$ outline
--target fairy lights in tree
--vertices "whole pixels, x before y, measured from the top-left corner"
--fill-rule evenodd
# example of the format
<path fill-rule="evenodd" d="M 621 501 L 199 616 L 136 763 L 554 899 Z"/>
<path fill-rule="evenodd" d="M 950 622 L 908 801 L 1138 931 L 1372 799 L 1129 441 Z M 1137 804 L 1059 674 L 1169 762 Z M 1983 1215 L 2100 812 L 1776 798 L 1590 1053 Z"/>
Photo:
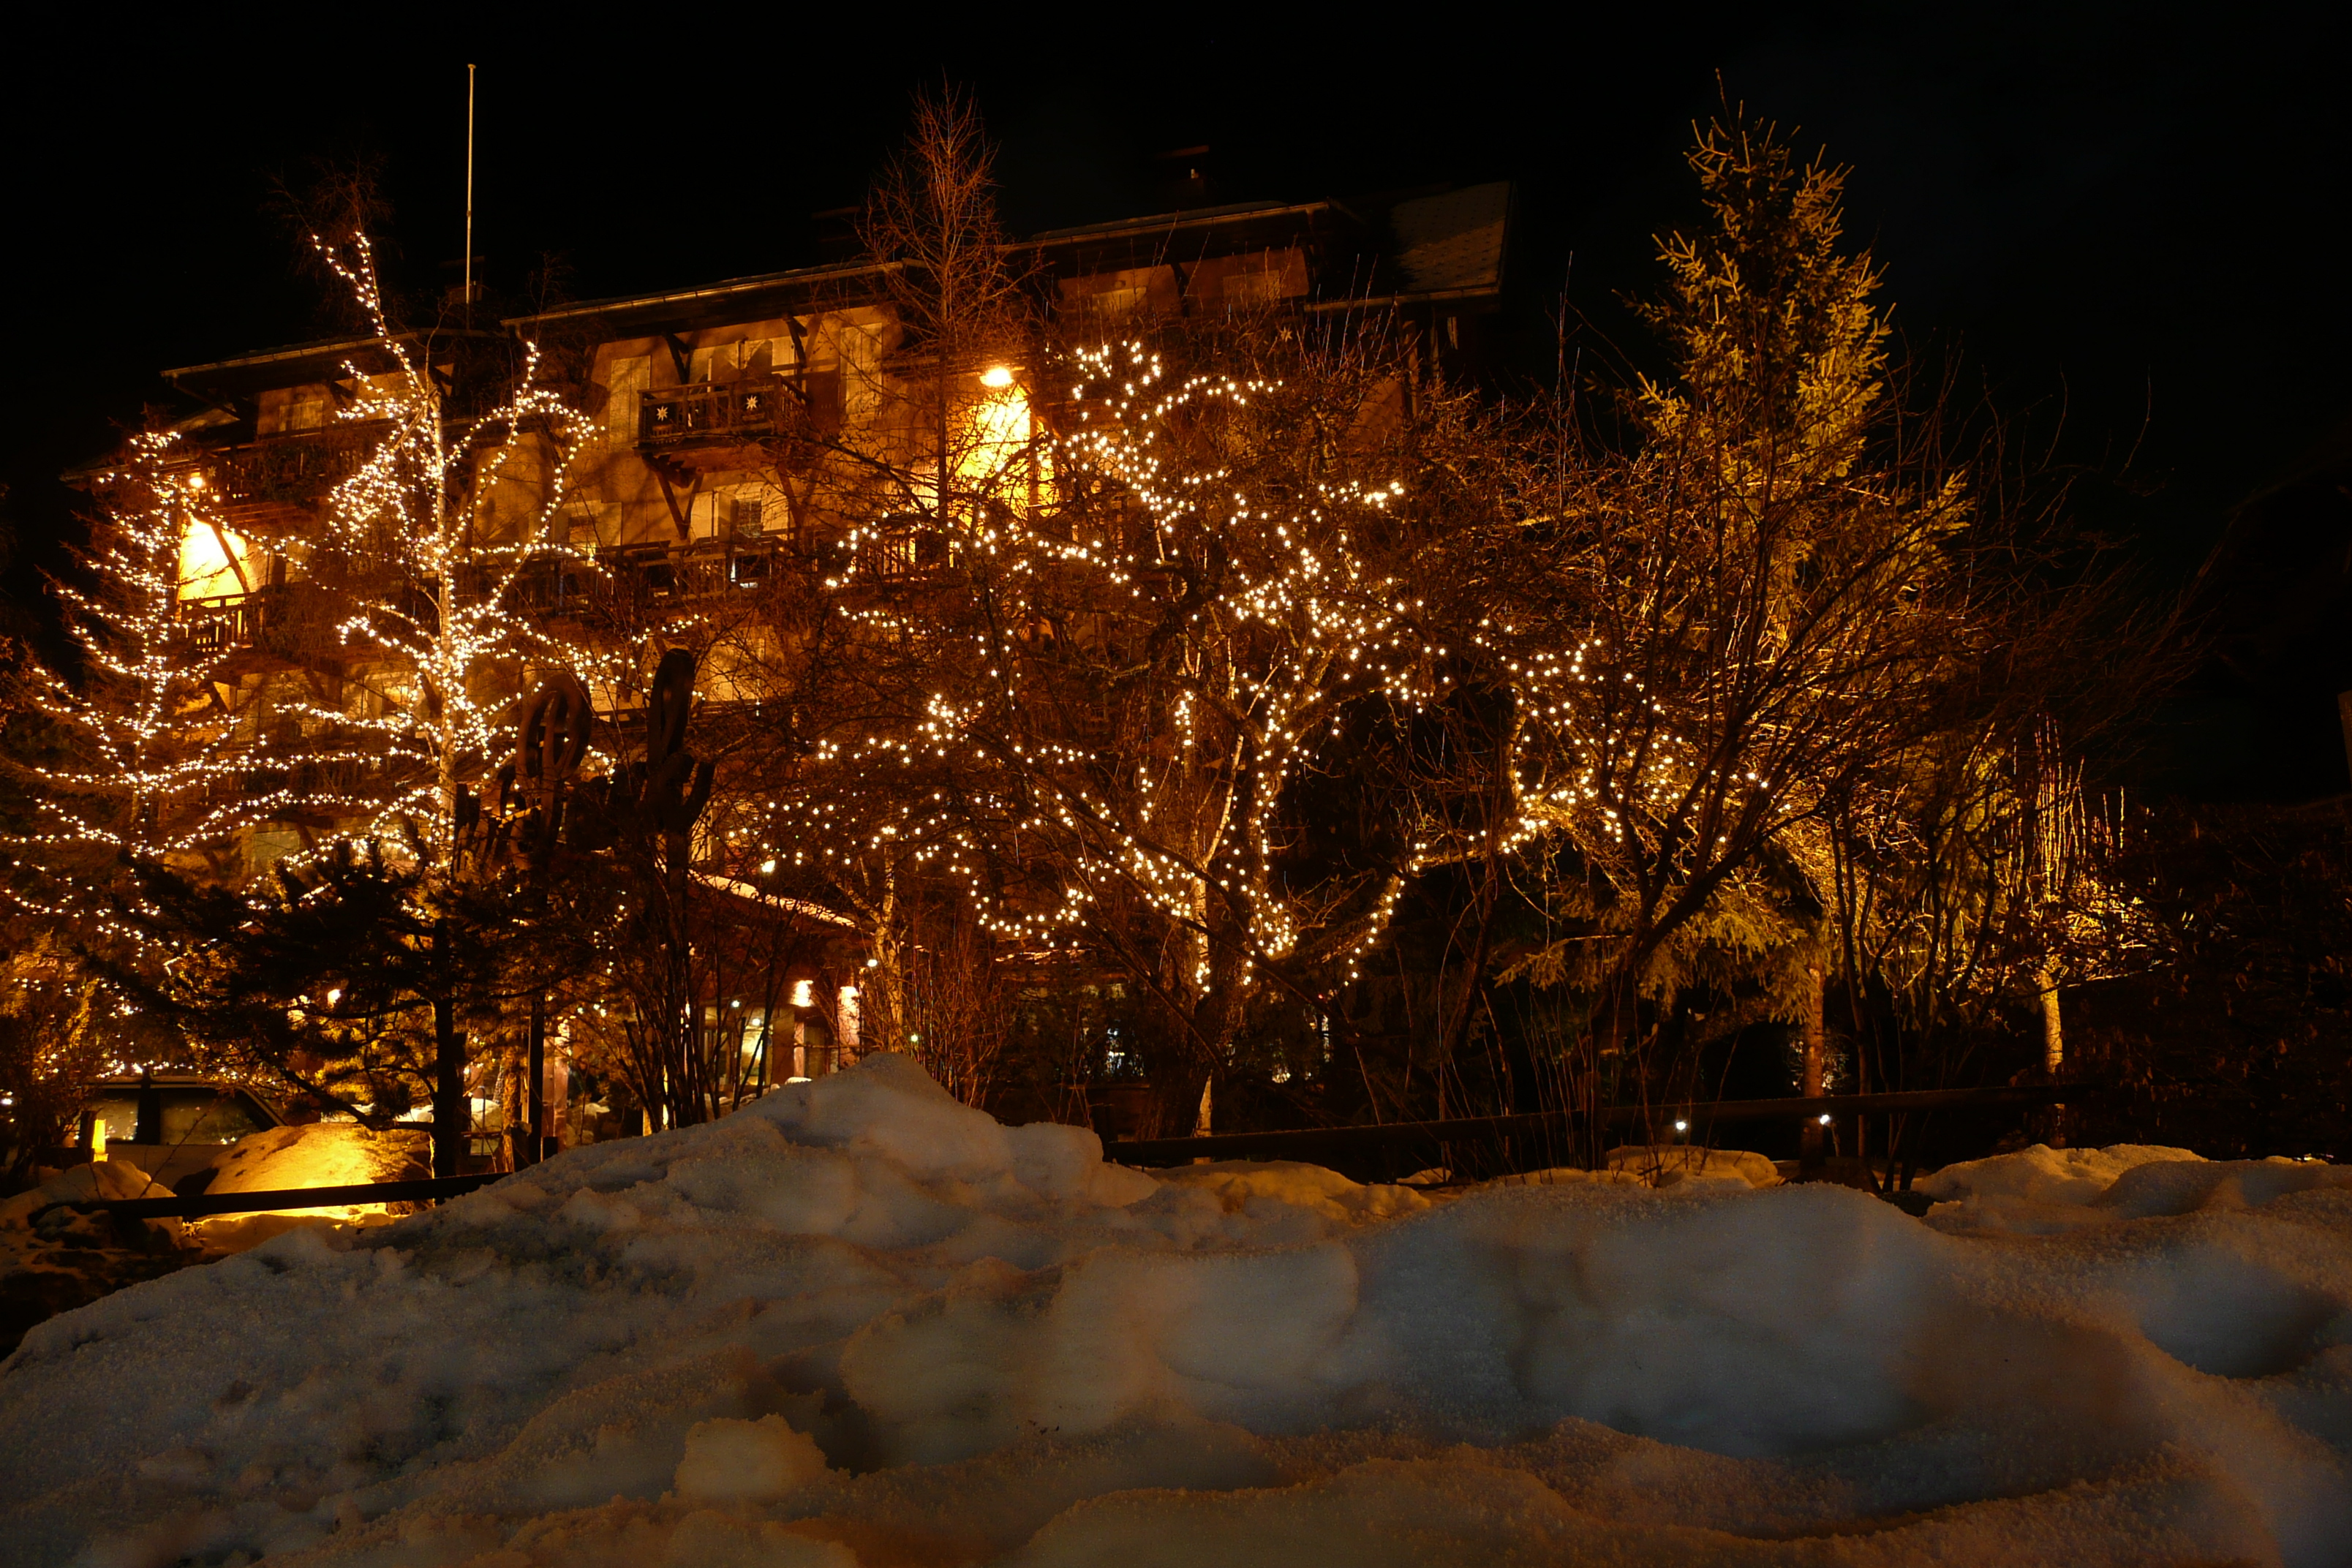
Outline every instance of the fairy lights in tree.
<path fill-rule="evenodd" d="M 329 267 L 351 289 L 394 369 L 373 377 L 346 367 L 359 391 L 339 419 L 381 428 L 363 461 L 326 496 L 310 552 L 311 572 L 341 607 L 333 636 L 356 687 L 383 710 L 371 714 L 360 703 L 298 705 L 303 716 L 371 763 L 379 786 L 320 804 L 349 814 L 347 835 L 372 837 L 403 824 L 430 858 L 445 861 L 452 851 L 464 792 L 505 753 L 518 674 L 531 664 L 592 671 L 598 661 L 521 604 L 529 577 L 581 558 L 555 523 L 565 504 L 571 465 L 591 433 L 589 423 L 539 377 L 539 344 L 523 342 L 521 365 L 501 401 L 480 414 L 457 414 L 420 348 L 388 321 L 369 240 L 362 234 L 341 247 L 313 240 Z"/>
<path fill-rule="evenodd" d="M 226 584 L 242 588 L 253 552 L 224 522 L 217 496 L 175 433 L 150 430 L 129 439 L 121 466 L 93 477 L 102 509 L 80 560 L 90 584 L 53 583 L 82 667 L 79 681 L 28 660 L 20 685 L 25 708 L 48 723 L 47 744 L 20 722 L 9 766 L 27 783 L 28 829 L 0 837 L 11 862 L 10 892 L 27 908 L 125 934 L 111 920 L 103 892 L 118 885 L 121 857 L 186 862 L 218 861 L 235 835 L 285 808 L 285 790 L 254 784 L 274 778 L 288 760 L 268 736 L 239 734 L 234 708 L 236 642 L 206 604 Z"/>
<path fill-rule="evenodd" d="M 1425 650 L 1401 570 L 1419 529 L 1403 480 L 1361 473 L 1389 461 L 1381 453 L 1301 445 L 1302 430 L 1358 424 L 1382 379 L 1354 359 L 1297 354 L 1289 374 L 1171 375 L 1160 353 L 1133 342 L 1080 352 L 1061 371 L 1072 384 L 1035 467 L 1053 475 L 1052 493 L 1035 509 L 971 507 L 928 577 L 881 571 L 855 535 L 828 583 L 853 642 L 921 648 L 921 680 L 889 720 L 818 737 L 788 802 L 755 826 L 761 851 L 787 865 L 833 868 L 881 855 L 958 887 L 985 930 L 1011 952 L 1079 948 L 1124 967 L 1191 1039 L 1192 1085 L 1229 1047 L 1245 1005 L 1275 974 L 1294 992 L 1339 984 L 1391 918 L 1409 864 L 1315 873 L 1303 868 L 1293 784 L 1328 750 L 1343 718 L 1361 704 L 1418 703 L 1431 688 Z"/>

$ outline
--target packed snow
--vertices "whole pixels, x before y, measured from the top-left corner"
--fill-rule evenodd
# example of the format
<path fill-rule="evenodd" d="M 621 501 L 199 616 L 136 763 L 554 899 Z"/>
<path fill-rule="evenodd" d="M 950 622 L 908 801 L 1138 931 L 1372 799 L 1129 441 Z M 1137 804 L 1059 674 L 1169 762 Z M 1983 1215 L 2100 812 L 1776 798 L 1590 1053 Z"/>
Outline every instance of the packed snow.
<path fill-rule="evenodd" d="M 377 1132 L 347 1121 L 274 1127 L 245 1136 L 224 1151 L 204 1192 L 208 1196 L 383 1183 L 430 1176 L 429 1136 L 409 1128 Z M 323 1205 L 213 1216 L 188 1225 L 186 1241 L 215 1256 L 244 1251 L 292 1229 L 322 1226 L 367 1226 L 392 1222 L 391 1206 L 380 1203 Z"/>
<path fill-rule="evenodd" d="M 1927 1224 L 1860 1191 L 1767 1181 L 1759 1160 L 1708 1156 L 1628 1151 L 1612 1171 L 1435 1192 L 1359 1185 L 1312 1165 L 1192 1165 L 1156 1175 L 1106 1164 L 1091 1133 L 1054 1124 L 1008 1128 L 955 1103 L 904 1058 L 882 1056 L 698 1129 L 582 1148 L 464 1199 L 385 1226 L 293 1230 L 237 1257 L 134 1287 L 41 1325 L 0 1369 L 0 1534 L 10 1564 L 126 1568 L 249 1563 L 448 1568 L 1151 1564 L 2346 1563 L 2352 1552 L 2352 1173 L 2315 1164 L 2202 1162 L 2179 1151 L 2030 1152 L 1944 1172 Z"/>

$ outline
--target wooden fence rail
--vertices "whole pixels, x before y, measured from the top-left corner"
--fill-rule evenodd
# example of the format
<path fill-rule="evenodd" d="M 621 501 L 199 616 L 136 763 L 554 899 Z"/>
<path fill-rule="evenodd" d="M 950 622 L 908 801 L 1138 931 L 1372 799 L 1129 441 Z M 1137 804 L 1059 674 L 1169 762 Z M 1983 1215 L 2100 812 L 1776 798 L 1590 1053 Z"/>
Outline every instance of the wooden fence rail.
<path fill-rule="evenodd" d="M 1202 1159 L 1315 1159 L 1405 1144 L 1486 1142 L 1511 1137 L 1565 1133 L 1578 1119 L 1566 1112 L 1549 1111 L 1479 1118 L 1108 1142 L 1105 1158 L 1128 1165 L 1165 1166 Z M 2094 1094 L 2090 1085 L 2023 1086 L 1696 1103 L 1683 1107 L 1613 1107 L 1601 1113 L 1606 1123 L 1687 1121 L 1695 1142 L 1711 1127 L 1729 1122 L 1884 1114 L 1949 1109 L 1972 1109 L 2087 1100 Z"/>
<path fill-rule="evenodd" d="M 227 1214 L 402 1201 L 428 1201 L 460 1196 L 502 1178 L 503 1173 L 487 1173 L 469 1175 L 310 1188 L 152 1198 L 68 1201 L 50 1207 L 68 1207 L 83 1211 L 106 1210 L 120 1219 L 194 1218 Z"/>

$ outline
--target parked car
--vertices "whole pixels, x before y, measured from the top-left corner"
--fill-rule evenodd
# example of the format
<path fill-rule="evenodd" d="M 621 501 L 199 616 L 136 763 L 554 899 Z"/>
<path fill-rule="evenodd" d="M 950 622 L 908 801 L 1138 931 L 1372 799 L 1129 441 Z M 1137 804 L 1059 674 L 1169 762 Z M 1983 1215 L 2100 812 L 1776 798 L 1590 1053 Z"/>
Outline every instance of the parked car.
<path fill-rule="evenodd" d="M 136 1164 L 166 1187 L 213 1165 L 226 1147 L 250 1134 L 283 1125 L 287 1119 L 263 1097 L 245 1087 L 196 1075 L 156 1074 L 103 1081 L 93 1086 L 80 1121 L 79 1149 L 93 1151 L 99 1123 L 105 1124 L 104 1155 L 108 1160 Z"/>

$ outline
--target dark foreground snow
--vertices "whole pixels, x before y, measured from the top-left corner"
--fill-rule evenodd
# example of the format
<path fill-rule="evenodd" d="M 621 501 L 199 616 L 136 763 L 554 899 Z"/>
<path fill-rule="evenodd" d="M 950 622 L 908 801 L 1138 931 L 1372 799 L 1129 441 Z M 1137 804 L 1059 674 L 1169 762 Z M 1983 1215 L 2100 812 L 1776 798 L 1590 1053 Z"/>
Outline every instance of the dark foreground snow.
<path fill-rule="evenodd" d="M 236 1563 L 646 1568 L 885 1564 L 2100 1563 L 2352 1562 L 2352 1173 L 2315 1165 L 2204 1163 L 2163 1151 L 2020 1155 L 1954 1172 L 1929 1225 L 1850 1190 L 1690 1179 L 1661 1190 L 1591 1182 L 1500 1186 L 1439 1203 L 1303 1167 L 1187 1169 L 1165 1180 L 1103 1164 L 1091 1134 L 1053 1125 L 1008 1129 L 953 1103 L 907 1061 L 887 1056 L 697 1130 L 583 1149 L 426 1215 L 362 1232 L 295 1231 L 238 1258 L 136 1287 L 37 1327 L 0 1371 L 0 1557 L 13 1567 Z"/>

